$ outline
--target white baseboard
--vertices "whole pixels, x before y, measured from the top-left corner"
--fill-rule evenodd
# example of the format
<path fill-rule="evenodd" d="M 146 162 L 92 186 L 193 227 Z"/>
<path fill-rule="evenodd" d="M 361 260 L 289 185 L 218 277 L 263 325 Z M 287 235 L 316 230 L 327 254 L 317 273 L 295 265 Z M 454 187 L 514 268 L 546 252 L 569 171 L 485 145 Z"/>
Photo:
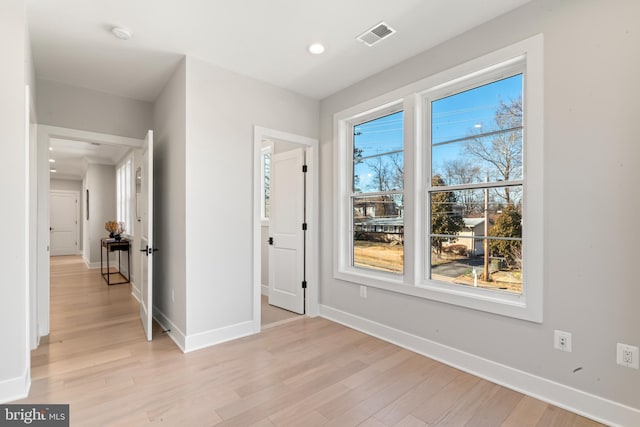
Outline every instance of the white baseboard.
<path fill-rule="evenodd" d="M 237 324 L 224 327 L 186 336 L 185 353 L 201 349 L 218 344 L 244 337 L 256 333 L 253 320 L 242 322 Z"/>
<path fill-rule="evenodd" d="M 166 332 L 166 333 L 174 342 L 180 349 L 183 353 L 187 352 L 185 350 L 186 337 L 184 333 L 163 313 L 155 306 L 153 306 L 153 316 L 154 320 L 159 323 Z"/>
<path fill-rule="evenodd" d="M 42 337 L 49 335 L 50 332 L 48 328 L 48 322 L 46 323 L 38 323 L 37 328 L 38 326 L 38 339 L 37 337 L 38 342 L 38 346 L 40 345 L 40 341 Z"/>
<path fill-rule="evenodd" d="M 102 264 L 100 263 L 102 262 L 89 262 L 85 259 L 85 263 L 89 269 L 100 269 Z M 117 268 L 118 264 L 117 260 L 110 260 L 109 265 L 111 267 Z M 106 269 L 106 264 L 105 267 Z"/>
<path fill-rule="evenodd" d="M 30 370 L 27 368 L 23 374 L 17 377 L 2 381 L 0 381 L 0 404 L 11 402 L 17 400 L 22 399 L 28 396 L 31 384 L 30 375 Z"/>
<path fill-rule="evenodd" d="M 479 357 L 397 329 L 320 304 L 320 316 L 418 353 L 448 365 L 527 395 L 611 426 L 640 426 L 640 409 L 630 407 L 523 371 Z"/>
<path fill-rule="evenodd" d="M 141 295 L 140 290 L 136 285 L 134 282 L 130 282 L 131 284 L 131 292 L 133 297 L 140 303 L 141 299 Z M 154 314 L 155 316 L 155 311 Z"/>
<path fill-rule="evenodd" d="M 183 353 L 187 353 L 225 342 L 244 337 L 256 333 L 253 321 L 248 321 L 225 327 L 190 335 L 185 335 L 170 319 L 154 306 L 153 310 L 154 318 L 164 329 L 168 331 L 167 333 L 180 349 Z"/>
<path fill-rule="evenodd" d="M 268 285 L 261 284 L 261 294 L 268 297 L 269 291 Z"/>

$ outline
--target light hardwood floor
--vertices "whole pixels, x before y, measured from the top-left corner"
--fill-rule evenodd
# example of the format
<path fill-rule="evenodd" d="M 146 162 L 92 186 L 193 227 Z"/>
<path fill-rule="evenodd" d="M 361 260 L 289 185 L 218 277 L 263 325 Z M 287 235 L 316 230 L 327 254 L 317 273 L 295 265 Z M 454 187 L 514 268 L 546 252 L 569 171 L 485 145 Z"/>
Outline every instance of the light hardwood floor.
<path fill-rule="evenodd" d="M 24 403 L 69 403 L 72 426 L 97 426 L 106 425 L 139 426 L 158 423 L 171 426 L 426 426 L 596 426 L 600 424 L 452 368 L 393 345 L 323 319 L 302 318 L 266 329 L 260 334 L 183 355 L 169 338 L 156 326 L 153 342 L 145 342 L 135 300 L 130 296 L 130 285 L 105 286 L 97 270 L 87 270 L 79 257 L 58 257 L 51 260 L 51 336 L 32 354 L 32 386 L 29 398 Z"/>
<path fill-rule="evenodd" d="M 268 304 L 268 297 L 262 294 L 261 299 L 261 324 L 263 329 L 273 327 L 284 323 L 302 318 L 303 316 Z"/>

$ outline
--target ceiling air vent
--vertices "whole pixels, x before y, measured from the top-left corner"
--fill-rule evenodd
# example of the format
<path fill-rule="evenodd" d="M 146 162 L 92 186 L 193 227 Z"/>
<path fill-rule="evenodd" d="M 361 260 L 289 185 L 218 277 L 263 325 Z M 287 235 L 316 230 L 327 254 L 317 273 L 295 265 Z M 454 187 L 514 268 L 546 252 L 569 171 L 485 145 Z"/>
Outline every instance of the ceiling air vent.
<path fill-rule="evenodd" d="M 395 33 L 396 31 L 385 23 L 381 22 L 357 37 L 357 39 L 365 44 L 370 47 L 376 44 L 385 38 L 386 38 Z"/>

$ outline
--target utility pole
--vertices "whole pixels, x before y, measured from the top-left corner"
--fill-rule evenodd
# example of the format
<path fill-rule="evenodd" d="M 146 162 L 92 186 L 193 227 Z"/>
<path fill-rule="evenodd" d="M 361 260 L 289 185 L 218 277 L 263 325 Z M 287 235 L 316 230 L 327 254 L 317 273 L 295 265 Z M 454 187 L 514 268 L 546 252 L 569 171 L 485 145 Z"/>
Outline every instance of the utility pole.
<path fill-rule="evenodd" d="M 490 281 L 489 272 L 489 243 L 488 239 L 489 227 L 489 214 L 488 216 L 489 203 L 488 198 L 489 192 L 488 188 L 484 188 L 484 238 L 483 242 L 484 258 L 484 266 L 483 276 L 484 280 L 488 282 Z M 488 183 L 488 176 L 487 181 Z"/>

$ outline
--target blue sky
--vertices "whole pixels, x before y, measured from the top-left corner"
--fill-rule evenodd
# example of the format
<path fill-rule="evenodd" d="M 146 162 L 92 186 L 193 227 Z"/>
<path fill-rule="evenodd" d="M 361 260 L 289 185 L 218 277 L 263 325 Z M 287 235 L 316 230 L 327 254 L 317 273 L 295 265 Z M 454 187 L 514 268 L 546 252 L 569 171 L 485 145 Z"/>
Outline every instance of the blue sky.
<path fill-rule="evenodd" d="M 455 139 L 462 138 L 475 133 L 485 133 L 496 129 L 494 115 L 501 101 L 508 102 L 522 96 L 522 75 L 517 75 L 493 83 L 437 100 L 432 103 L 432 140 L 434 145 L 432 153 L 433 170 L 437 172 L 446 162 L 464 156 L 465 142 L 461 142 L 438 145 L 440 143 Z M 362 151 L 362 157 L 378 156 L 382 162 L 392 167 L 390 156 L 385 154 L 403 148 L 403 112 L 402 111 L 355 126 L 354 146 Z M 358 187 L 364 191 L 379 191 L 373 179 L 374 174 L 369 166 L 372 162 L 376 162 L 379 158 L 375 157 L 356 164 L 355 173 L 358 177 Z"/>

